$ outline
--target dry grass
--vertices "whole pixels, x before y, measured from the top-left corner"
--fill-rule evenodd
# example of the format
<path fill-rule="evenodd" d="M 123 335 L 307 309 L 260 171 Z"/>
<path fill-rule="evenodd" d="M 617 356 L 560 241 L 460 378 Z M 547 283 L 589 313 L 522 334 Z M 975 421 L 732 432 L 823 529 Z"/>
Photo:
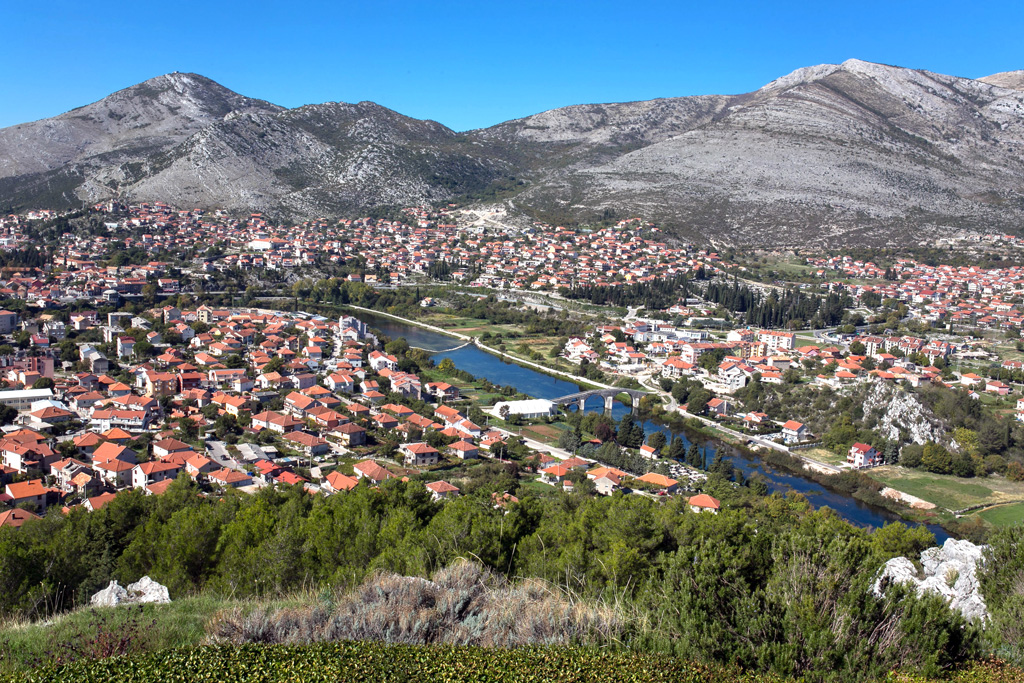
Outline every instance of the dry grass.
<path fill-rule="evenodd" d="M 436 574 L 433 581 L 387 573 L 375 574 L 354 590 L 337 598 L 322 599 L 312 606 L 280 610 L 226 611 L 215 616 L 206 627 L 212 643 L 263 643 L 306 644 L 324 641 L 361 640 L 391 643 L 469 645 L 504 648 L 537 645 L 608 642 L 623 632 L 624 622 L 615 609 L 584 604 L 542 581 L 530 580 L 514 584 L 476 564 L 462 560 Z"/>

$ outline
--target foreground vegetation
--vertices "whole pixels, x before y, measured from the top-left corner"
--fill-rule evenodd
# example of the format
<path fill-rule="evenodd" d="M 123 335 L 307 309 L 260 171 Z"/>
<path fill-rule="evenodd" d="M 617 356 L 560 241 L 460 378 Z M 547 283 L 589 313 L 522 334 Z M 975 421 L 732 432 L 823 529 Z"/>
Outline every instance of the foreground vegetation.
<path fill-rule="evenodd" d="M 301 680 L 305 683 L 344 681 L 402 682 L 415 680 L 452 681 L 480 681 L 512 683 L 545 681 L 580 682 L 637 682 L 708 683 L 729 682 L 786 683 L 794 678 L 744 672 L 734 668 L 702 665 L 657 655 L 568 647 L 507 650 L 450 646 L 411 646 L 345 642 L 297 646 L 204 647 L 192 649 L 174 649 L 134 656 L 81 661 L 62 667 L 48 667 L 36 672 L 2 676 L 0 680 L 17 682 L 80 683 L 118 681 L 125 683 L 147 683 L 159 681 L 257 681 L 266 683 Z M 958 671 L 943 680 L 964 683 L 1005 683 L 1019 681 L 1023 671 L 998 663 L 979 663 Z M 888 679 L 902 683 L 929 683 L 938 679 L 915 673 L 892 673 Z"/>
<path fill-rule="evenodd" d="M 338 614 L 415 613 L 408 605 L 349 598 L 332 602 L 325 616 L 304 618 L 308 630 L 342 638 L 431 643 L 534 644 L 589 642 L 774 674 L 836 680 L 875 679 L 896 668 L 932 675 L 969 662 L 1010 643 L 1023 597 L 1024 558 L 1020 528 L 994 542 L 1006 559 L 983 580 L 995 627 L 984 631 L 950 610 L 939 596 L 919 598 L 898 585 L 876 599 L 869 589 L 882 563 L 894 556 L 915 557 L 935 541 L 926 529 L 892 525 L 872 532 L 849 525 L 829 510 L 813 511 L 802 497 L 757 496 L 712 474 L 711 490 L 727 507 L 718 515 L 691 513 L 683 496 L 664 501 L 637 496 L 525 498 L 503 510 L 493 506 L 490 493 L 507 489 L 509 472 L 499 471 L 494 479 L 479 480 L 458 499 L 436 504 L 419 481 L 390 481 L 376 489 L 361 485 L 343 495 L 311 497 L 298 487 L 210 498 L 199 496 L 186 476 L 157 498 L 126 491 L 96 512 L 54 513 L 15 530 L 0 529 L 0 604 L 6 617 L 40 618 L 81 605 L 113 577 L 125 584 L 146 574 L 169 587 L 174 599 L 198 594 L 275 600 L 300 590 L 343 595 L 383 572 L 437 579 L 462 558 L 471 558 L 500 583 L 469 590 L 466 578 L 449 583 L 465 595 L 458 602 L 478 627 L 506 623 L 507 608 L 532 580 L 542 581 L 571 604 L 615 606 L 613 615 L 591 614 L 579 629 L 507 640 L 492 634 L 444 640 L 420 634 L 397 638 L 401 624 L 366 630 L 335 630 L 327 617 Z M 244 625 L 215 634 L 235 642 L 251 641 L 244 619 L 224 614 L 219 622 Z M 448 594 L 417 593 L 431 620 Z M 547 614 L 579 614 L 556 605 Z M 488 608 L 487 598 L 511 591 Z M 527 608 L 512 611 L 527 622 Z M 279 620 L 270 610 L 264 622 Z"/>

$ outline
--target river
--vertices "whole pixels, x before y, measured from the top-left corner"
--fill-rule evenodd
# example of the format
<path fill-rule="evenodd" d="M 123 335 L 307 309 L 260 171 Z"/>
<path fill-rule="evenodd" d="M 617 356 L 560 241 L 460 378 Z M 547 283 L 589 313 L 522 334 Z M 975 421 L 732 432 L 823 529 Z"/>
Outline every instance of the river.
<path fill-rule="evenodd" d="M 914 524 L 883 508 L 868 505 L 846 494 L 831 491 L 814 481 L 789 472 L 769 467 L 759 459 L 719 441 L 699 437 L 698 446 L 706 449 L 709 462 L 721 448 L 724 456 L 732 460 L 733 466 L 742 470 L 746 478 L 757 472 L 765 479 L 770 491 L 803 493 L 814 507 L 827 506 L 851 523 L 864 527 L 879 527 L 897 520 L 909 525 Z M 552 399 L 577 392 L 586 388 L 501 359 L 472 345 L 454 351 L 435 353 L 435 362 L 449 357 L 458 368 L 480 378 L 485 378 L 497 385 L 509 386 L 537 398 Z M 448 349 L 454 345 L 452 337 L 382 316 L 356 310 L 356 316 L 392 339 L 403 337 L 413 346 L 428 350 Z M 648 421 L 643 426 L 647 435 L 661 430 L 670 441 L 675 436 L 681 437 L 687 448 L 691 443 L 686 433 L 674 433 L 664 426 Z M 616 401 L 611 415 L 617 421 L 630 412 L 630 408 Z M 941 545 L 950 535 L 938 525 L 927 525 Z M 587 402 L 586 411 L 603 411 L 603 399 L 595 398 Z"/>

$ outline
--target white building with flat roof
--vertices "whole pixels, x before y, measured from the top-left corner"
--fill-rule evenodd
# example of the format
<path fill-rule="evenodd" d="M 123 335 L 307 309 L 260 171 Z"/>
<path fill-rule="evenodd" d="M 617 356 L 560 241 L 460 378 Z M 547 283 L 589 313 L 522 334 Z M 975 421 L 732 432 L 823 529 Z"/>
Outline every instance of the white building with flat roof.
<path fill-rule="evenodd" d="M 51 389 L 27 389 L 21 390 L 0 391 L 0 404 L 12 407 L 20 411 L 30 410 L 34 402 L 53 398 L 54 394 Z"/>
<path fill-rule="evenodd" d="M 556 407 L 554 403 L 550 401 L 542 399 L 527 399 L 529 400 L 511 401 L 503 401 L 496 404 L 492 411 L 493 415 L 500 417 L 504 407 L 508 406 L 508 415 L 518 415 L 523 418 L 542 418 L 551 416 L 556 413 Z"/>

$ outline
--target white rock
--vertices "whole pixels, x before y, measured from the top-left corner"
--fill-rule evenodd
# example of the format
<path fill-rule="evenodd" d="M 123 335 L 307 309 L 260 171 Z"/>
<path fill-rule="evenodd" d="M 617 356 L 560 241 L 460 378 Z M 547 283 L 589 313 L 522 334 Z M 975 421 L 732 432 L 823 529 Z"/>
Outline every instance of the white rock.
<path fill-rule="evenodd" d="M 110 607 L 124 604 L 163 603 L 170 603 L 169 591 L 166 587 L 154 581 L 149 577 L 145 576 L 137 582 L 130 584 L 127 588 L 120 586 L 116 580 L 112 580 L 108 587 L 93 595 L 90 602 L 93 607 Z"/>
<path fill-rule="evenodd" d="M 128 598 L 128 592 L 113 579 L 108 586 L 108 587 L 94 594 L 91 599 L 91 605 L 95 607 L 110 607 L 125 603 Z"/>
<path fill-rule="evenodd" d="M 916 587 L 918 595 L 932 593 L 942 596 L 949 604 L 952 609 L 957 610 L 970 620 L 983 620 L 987 618 L 987 608 L 981 593 L 976 571 L 983 558 L 984 546 L 978 546 L 966 540 L 947 539 L 943 546 L 926 549 L 921 554 L 920 560 L 922 572 L 918 573 L 914 563 L 904 557 L 893 558 L 884 565 L 872 586 L 872 591 L 877 597 L 882 595 L 885 585 L 910 583 Z"/>
<path fill-rule="evenodd" d="M 171 602 L 168 589 L 164 586 L 156 582 L 146 575 L 137 582 L 128 585 L 127 590 L 133 603 L 152 603 L 163 604 Z"/>

